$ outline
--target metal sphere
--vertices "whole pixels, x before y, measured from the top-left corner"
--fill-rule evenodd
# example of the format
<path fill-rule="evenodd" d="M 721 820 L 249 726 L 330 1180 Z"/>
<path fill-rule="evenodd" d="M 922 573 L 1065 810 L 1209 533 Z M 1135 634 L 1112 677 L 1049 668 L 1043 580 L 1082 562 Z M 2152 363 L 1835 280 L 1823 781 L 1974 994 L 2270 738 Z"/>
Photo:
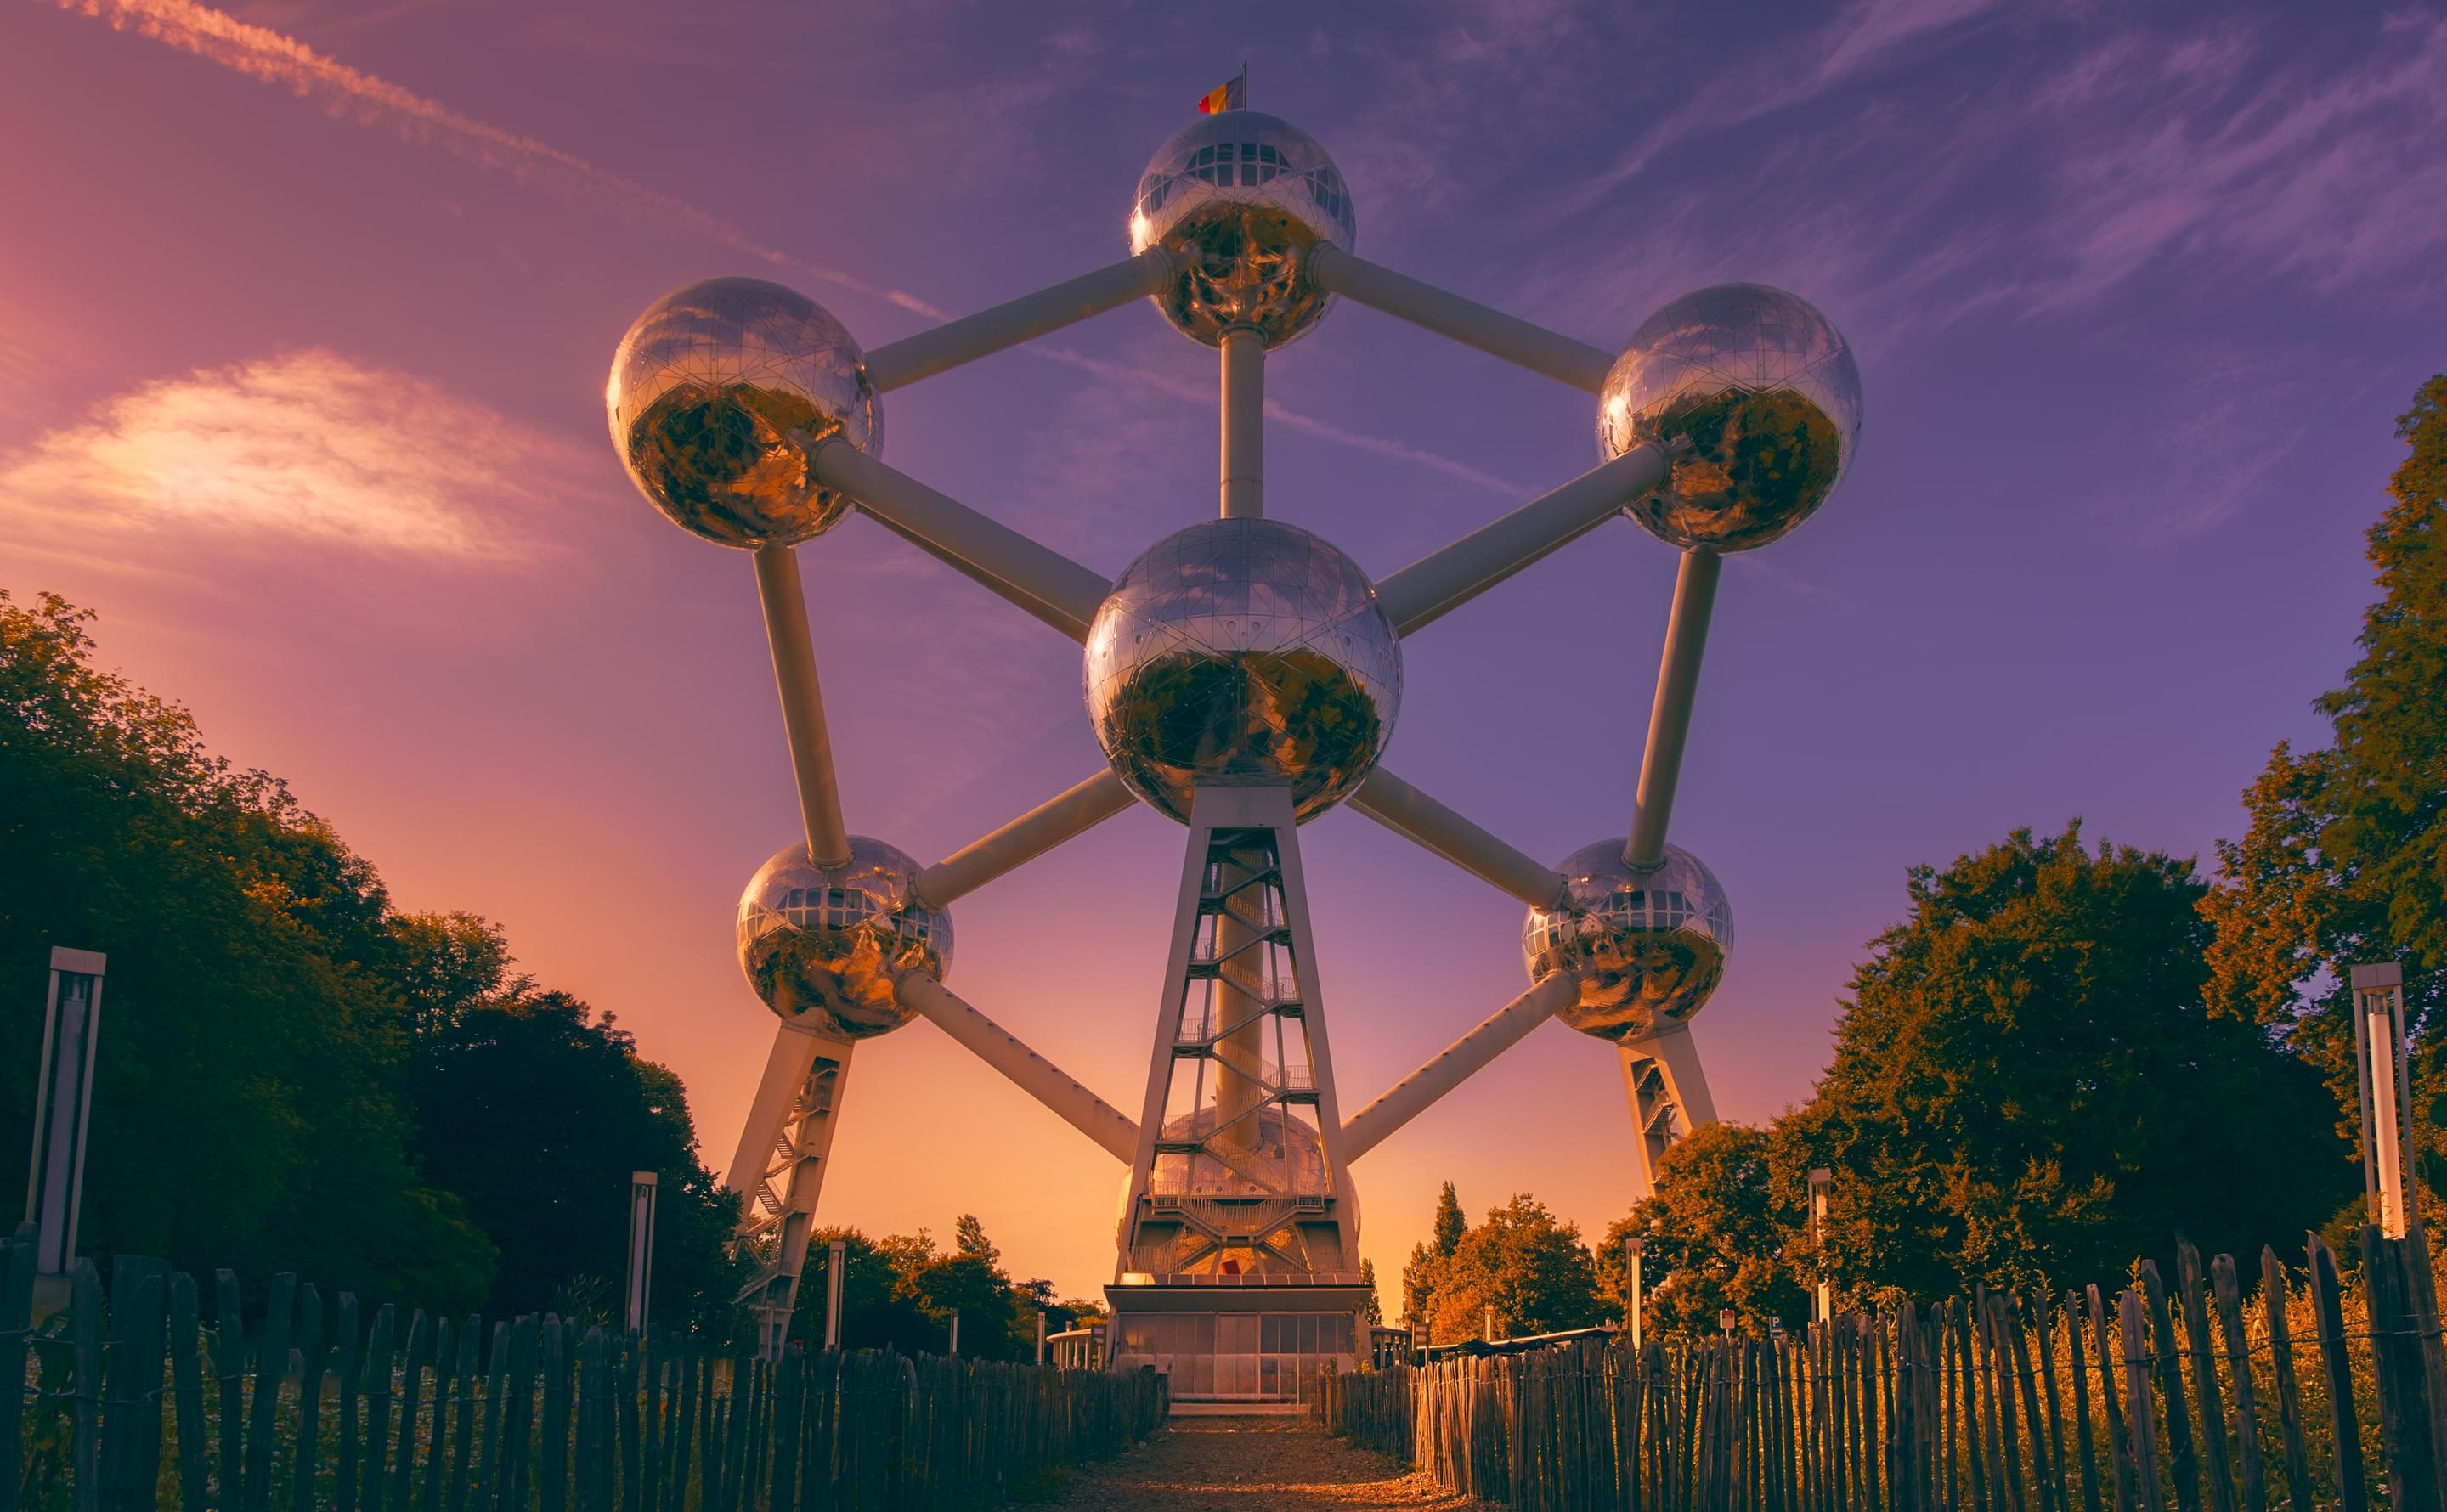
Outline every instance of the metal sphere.
<path fill-rule="evenodd" d="M 662 298 L 636 319 L 616 350 L 606 395 L 612 438 L 633 480 L 661 513 L 690 533 L 720 545 L 749 549 L 805 541 L 832 527 L 851 507 L 848 498 L 815 482 L 811 459 L 819 444 L 837 436 L 871 455 L 881 453 L 883 425 L 880 396 L 867 382 L 862 350 L 837 320 L 806 296 L 780 285 L 743 276 L 694 282 Z"/>
<path fill-rule="evenodd" d="M 1160 246 L 1173 256 L 1177 274 L 1154 299 L 1163 313 L 1186 336 L 1213 347 L 1229 328 L 1254 327 L 1270 350 L 1298 338 L 1320 319 L 1331 297 L 1306 275 L 1304 256 L 1320 243 L 1354 249 L 1356 227 L 1349 192 L 1332 160 L 1313 138 L 1278 117 L 1246 109 L 1203 117 L 1169 140 L 1153 157 L 1141 180 L 1129 228 L 1133 255 Z"/>
<path fill-rule="evenodd" d="M 1371 771 L 1395 722 L 1402 684 L 1398 639 L 1368 579 L 1344 553 L 1306 530 L 1268 519 L 1235 519 L 1205 521 L 1164 539 L 1125 570 L 1091 623 L 1085 656 L 1086 698 L 1094 731 L 1115 771 L 1142 801 L 1184 822 L 1197 784 L 1289 784 L 1297 816 L 1304 821 L 1346 797 Z"/>
<path fill-rule="evenodd" d="M 919 865 L 902 851 L 873 839 L 852 836 L 849 861 L 833 869 L 815 866 L 804 842 L 787 847 L 761 866 L 740 898 L 737 930 L 738 957 L 744 973 L 764 1003 L 787 1021 L 807 1018 L 820 1032 L 854 1040 L 899 1029 L 911 1015 L 896 1001 L 894 979 L 912 970 L 943 981 L 951 963 L 954 935 L 948 912 L 929 910 L 912 901 Z"/>
<path fill-rule="evenodd" d="M 1782 538 L 1816 510 L 1839 482 L 1857 444 L 1863 407 L 1859 377 L 1849 345 L 1823 314 L 1796 296 L 1766 285 L 1715 285 L 1674 300 L 1643 323 L 1610 370 L 1602 390 L 1597 427 L 1601 455 L 1608 461 L 1646 442 L 1667 448 L 1670 471 L 1665 482 L 1625 510 L 1650 533 L 1675 546 L 1729 552 L 1754 548 Z"/>
<path fill-rule="evenodd" d="M 1244 1139 L 1246 1154 L 1238 1168 L 1205 1152 L 1159 1151 L 1149 1185 L 1152 1192 L 1205 1198 L 1241 1199 L 1278 1198 L 1285 1194 L 1324 1195 L 1334 1192 L 1318 1129 L 1276 1106 L 1263 1106 L 1235 1121 L 1225 1136 Z M 1160 1144 L 1176 1145 L 1192 1142 L 1205 1143 L 1218 1132 L 1218 1110 L 1211 1106 L 1167 1120 L 1158 1136 Z M 1262 1169 L 1279 1186 L 1258 1180 L 1251 1172 Z"/>
<path fill-rule="evenodd" d="M 1717 878 L 1695 856 L 1670 843 L 1660 868 L 1636 873 L 1622 861 L 1623 839 L 1601 841 L 1573 853 L 1560 865 L 1568 884 L 1563 908 L 1528 911 L 1522 935 L 1525 962 L 1533 985 L 1562 972 L 1579 975 L 1580 996 L 1559 1015 L 1575 1030 L 1610 1040 L 1635 1040 L 1697 1014 L 1720 981 L 1735 940 L 1731 906 Z"/>

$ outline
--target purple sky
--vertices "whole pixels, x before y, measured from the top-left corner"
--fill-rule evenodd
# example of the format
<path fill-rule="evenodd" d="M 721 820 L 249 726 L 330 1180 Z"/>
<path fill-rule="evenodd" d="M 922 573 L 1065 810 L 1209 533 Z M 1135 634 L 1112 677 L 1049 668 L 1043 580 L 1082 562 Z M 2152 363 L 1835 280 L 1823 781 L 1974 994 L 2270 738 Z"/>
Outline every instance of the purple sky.
<path fill-rule="evenodd" d="M 1697 1034 L 1724 1112 L 1756 1120 L 1808 1095 L 1850 964 L 1904 906 L 1903 873 L 2032 823 L 2206 856 L 2271 744 L 2319 736 L 2306 701 L 2340 678 L 2369 582 L 2360 544 L 2400 451 L 2388 421 L 2447 355 L 2447 18 L 2362 7 L 2035 7 L 1907 0 L 1808 8 L 1539 3 L 1081 10 L 1066 25 L 1039 7 L 268 0 L 223 14 L 170 0 L 60 7 L 0 6 L 0 581 L 101 608 L 104 659 L 194 708 L 217 749 L 280 773 L 383 871 L 403 907 L 468 907 L 502 920 L 528 969 L 610 1011 L 687 1080 L 711 1164 L 726 1162 L 771 1028 L 730 960 L 735 896 L 796 816 L 748 560 L 676 533 L 630 490 L 605 440 L 600 395 L 613 345 L 637 310 L 682 281 L 738 271 L 795 283 L 872 345 L 1119 257 L 1135 177 L 1205 90 L 1250 59 L 1254 103 L 1315 132 L 1354 185 L 1363 255 L 1610 348 L 1671 294 L 1731 278 L 1793 288 L 1855 342 L 1868 396 L 1864 447 L 1840 495 L 1792 539 L 1733 561 L 1720 598 L 1675 830 L 1732 892 L 1742 949 Z M 801 553 L 851 825 L 932 860 L 1096 769 L 1072 645 L 858 519 Z M 1415 637 L 1390 765 L 1523 848 L 1548 860 L 1624 828 L 1675 558 L 1627 522 L 1602 531 Z M 1214 505 L 1213 357 L 1134 307 L 1057 338 L 889 396 L 891 462 L 1107 573 Z M 1268 505 L 1384 573 L 1594 463 L 1592 400 L 1351 307 L 1271 364 Z M 1108 1277 L 1118 1169 L 923 1023 L 861 1049 L 824 1219 L 901 1231 L 977 1211 L 1016 1269 L 1079 1293 Z M 1137 810 L 959 904 L 955 990 L 1135 1114 L 1182 832 Z M 1337 1072 L 1354 1108 L 1521 989 L 1518 905 L 1341 812 L 1303 831 Z M 1595 1231 L 1628 1202 L 1627 1116 L 1611 1051 L 1551 1025 L 1355 1168 L 1380 1272 L 1395 1273 L 1446 1177 L 1472 1211 L 1527 1189 Z"/>

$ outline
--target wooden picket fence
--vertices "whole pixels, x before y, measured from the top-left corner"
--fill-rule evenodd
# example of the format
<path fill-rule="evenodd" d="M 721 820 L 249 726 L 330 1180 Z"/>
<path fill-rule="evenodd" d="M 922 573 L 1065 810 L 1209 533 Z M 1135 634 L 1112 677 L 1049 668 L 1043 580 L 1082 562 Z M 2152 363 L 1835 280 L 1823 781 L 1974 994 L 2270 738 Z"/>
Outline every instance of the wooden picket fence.
<path fill-rule="evenodd" d="M 1164 1384 L 1150 1373 L 1119 1375 L 890 1353 L 789 1352 L 774 1364 L 728 1357 L 686 1336 L 643 1338 L 532 1314 L 494 1324 L 371 1308 L 342 1293 L 333 1306 L 286 1274 L 271 1280 L 264 1309 L 248 1326 L 235 1276 L 217 1273 L 208 1325 L 196 1281 L 157 1262 L 123 1257 L 106 1294 L 91 1262 L 77 1263 L 65 1311 L 29 1328 L 35 1260 L 28 1228 L 0 1245 L 0 1360 L 14 1360 L 21 1389 L 0 1396 L 0 1512 L 830 1512 L 834 1509 L 986 1508 L 1047 1483 L 1062 1467 L 1113 1453 L 1151 1432 L 1168 1412 Z"/>
<path fill-rule="evenodd" d="M 2259 1295 L 2247 1299 L 2233 1259 L 2219 1255 L 2205 1273 L 2192 1247 L 2181 1245 L 2172 1288 L 2145 1261 L 2134 1291 L 2068 1293 L 2056 1303 L 1996 1294 L 1848 1316 L 1792 1336 L 1653 1339 L 1636 1355 L 1622 1339 L 1325 1378 L 1315 1409 L 1328 1428 L 1432 1472 L 1440 1485 L 1533 1512 L 1591 1508 L 1718 1512 L 2266 1512 L 2271 1508 L 2447 1512 L 2447 1355 L 2442 1355 L 2437 1291 L 2422 1240 L 2386 1241 L 2373 1228 L 2363 1233 L 2359 1285 L 2342 1285 L 2333 1254 L 2314 1236 L 2303 1284 L 2264 1250 Z"/>

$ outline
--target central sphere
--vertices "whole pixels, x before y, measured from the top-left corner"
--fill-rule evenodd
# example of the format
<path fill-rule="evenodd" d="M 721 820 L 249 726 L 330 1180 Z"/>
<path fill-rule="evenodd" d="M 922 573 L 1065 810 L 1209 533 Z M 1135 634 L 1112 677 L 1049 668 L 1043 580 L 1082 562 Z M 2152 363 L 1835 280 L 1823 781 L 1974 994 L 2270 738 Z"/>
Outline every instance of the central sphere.
<path fill-rule="evenodd" d="M 1167 816 L 1186 822 L 1196 784 L 1289 784 L 1298 819 L 1305 821 L 1349 795 L 1373 768 L 1394 726 L 1402 689 L 1398 638 L 1369 580 L 1345 554 L 1307 530 L 1268 519 L 1230 519 L 1203 522 L 1160 540 L 1123 573 L 1091 624 L 1085 661 L 1086 697 L 1093 729 L 1114 770 L 1137 796 Z"/>
<path fill-rule="evenodd" d="M 821 1033 L 852 1040 L 879 1035 L 902 1026 L 911 1016 L 897 1000 L 895 980 L 911 970 L 942 981 L 951 962 L 953 936 L 949 914 L 915 902 L 915 879 L 920 869 L 912 858 L 887 843 L 852 835 L 849 860 L 839 867 L 818 867 L 802 841 L 776 854 L 759 869 L 741 897 L 737 921 L 738 959 L 744 974 L 766 1005 L 786 1020 L 806 1020 Z"/>
<path fill-rule="evenodd" d="M 1204 117 L 1169 140 L 1151 159 L 1141 180 L 1129 225 L 1133 255 L 1160 246 L 1172 255 L 1177 274 L 1154 297 L 1165 315 L 1185 336 L 1214 347 L 1232 327 L 1255 327 L 1269 349 L 1286 344 L 1315 326 L 1330 301 L 1302 267 L 1306 255 L 1321 244 L 1353 250 L 1356 233 L 1350 194 L 1330 157 L 1313 138 L 1279 117 L 1247 109 Z"/>
<path fill-rule="evenodd" d="M 1721 980 L 1735 940 L 1731 906 L 1715 875 L 1695 855 L 1668 843 L 1662 863 L 1652 871 L 1634 871 L 1623 862 L 1624 840 L 1615 837 L 1584 847 L 1566 858 L 1560 868 L 1568 882 L 1562 908 L 1529 910 L 1522 935 L 1525 963 L 1533 985 L 1562 971 L 1578 974 L 1581 993 L 1559 1016 L 1573 1029 L 1608 1040 L 1635 1040 L 1693 1017 Z"/>

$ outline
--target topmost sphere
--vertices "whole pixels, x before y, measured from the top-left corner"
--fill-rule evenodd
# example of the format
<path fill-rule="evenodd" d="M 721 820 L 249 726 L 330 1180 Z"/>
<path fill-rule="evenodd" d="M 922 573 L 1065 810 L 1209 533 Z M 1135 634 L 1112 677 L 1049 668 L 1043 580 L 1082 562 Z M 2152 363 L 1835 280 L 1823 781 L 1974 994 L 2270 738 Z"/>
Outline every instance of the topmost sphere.
<path fill-rule="evenodd" d="M 784 286 L 748 277 L 720 277 L 690 284 L 652 305 L 633 325 L 616 350 L 606 396 L 613 441 L 633 479 L 661 513 L 689 532 L 721 545 L 749 549 L 801 542 L 826 531 L 846 513 L 852 501 L 814 481 L 811 457 L 819 444 L 837 436 L 869 454 L 880 453 L 883 434 L 880 397 L 866 380 L 862 350 L 836 319 L 810 299 Z"/>
<path fill-rule="evenodd" d="M 1302 268 L 1306 253 L 1321 243 L 1354 250 L 1356 228 L 1349 192 L 1332 160 L 1313 138 L 1277 116 L 1236 109 L 1202 118 L 1170 139 L 1151 159 L 1139 185 L 1129 226 L 1132 255 L 1159 246 L 1173 255 L 1179 271 L 1155 299 L 1167 319 L 1186 336 L 1212 347 L 1232 327 L 1254 327 L 1270 350 L 1294 340 L 1317 323 L 1330 300 Z"/>
<path fill-rule="evenodd" d="M 1678 547 L 1730 552 L 1761 546 L 1786 535 L 1819 507 L 1840 481 L 1858 441 L 1862 405 L 1859 374 L 1846 341 L 1822 313 L 1793 294 L 1763 285 L 1725 283 L 1675 299 L 1642 324 L 1606 377 L 1601 395 L 1598 433 L 1602 457 L 1609 461 L 1646 442 L 1669 450 L 1668 479 L 1626 510 L 1650 533 Z"/>

